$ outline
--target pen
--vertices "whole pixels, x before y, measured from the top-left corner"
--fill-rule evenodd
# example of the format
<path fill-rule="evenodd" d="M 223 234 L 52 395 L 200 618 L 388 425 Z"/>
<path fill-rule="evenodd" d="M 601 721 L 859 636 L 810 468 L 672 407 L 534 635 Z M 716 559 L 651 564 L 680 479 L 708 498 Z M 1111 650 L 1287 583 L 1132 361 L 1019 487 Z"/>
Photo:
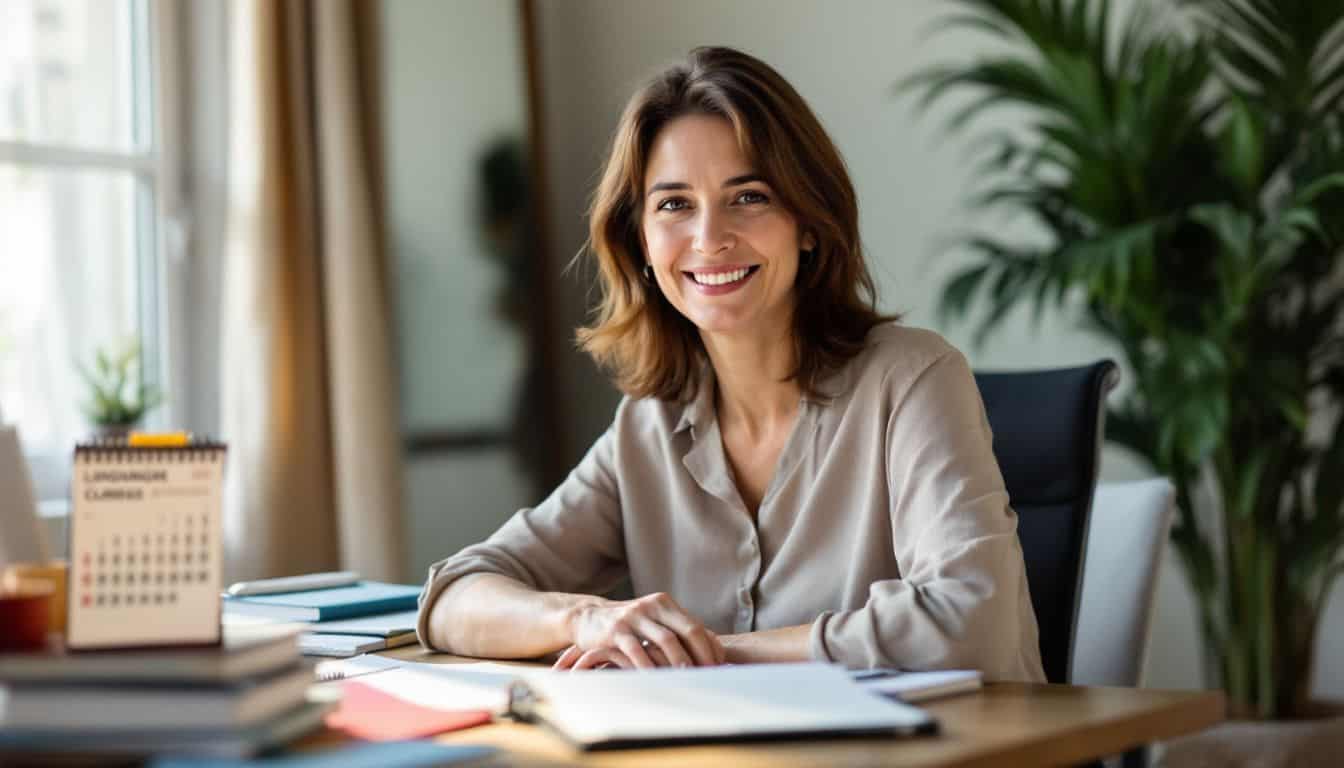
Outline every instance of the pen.
<path fill-rule="evenodd" d="M 235 583 L 227 589 L 227 595 L 234 597 L 308 591 L 356 585 L 360 579 L 359 573 L 351 571 L 309 574 Z"/>
<path fill-rule="evenodd" d="M 876 668 L 872 669 L 854 671 L 850 673 L 851 679 L 855 681 L 862 681 L 900 676 L 904 674 L 904 670 L 887 668 Z"/>

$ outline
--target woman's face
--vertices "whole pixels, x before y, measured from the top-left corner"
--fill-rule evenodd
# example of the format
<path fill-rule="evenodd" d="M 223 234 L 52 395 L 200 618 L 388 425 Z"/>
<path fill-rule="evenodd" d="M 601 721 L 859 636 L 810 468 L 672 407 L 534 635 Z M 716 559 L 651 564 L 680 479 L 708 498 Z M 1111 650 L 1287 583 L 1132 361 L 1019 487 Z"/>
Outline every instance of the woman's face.
<path fill-rule="evenodd" d="M 690 115 L 671 120 L 654 139 L 646 173 L 644 206 L 641 223 L 645 249 L 659 287 L 674 307 L 705 333 L 775 336 L 788 331 L 792 317 L 795 279 L 799 265 L 799 251 L 813 248 L 811 236 L 801 236 L 796 218 L 777 203 L 773 190 L 757 175 L 738 146 L 731 122 L 718 116 Z"/>

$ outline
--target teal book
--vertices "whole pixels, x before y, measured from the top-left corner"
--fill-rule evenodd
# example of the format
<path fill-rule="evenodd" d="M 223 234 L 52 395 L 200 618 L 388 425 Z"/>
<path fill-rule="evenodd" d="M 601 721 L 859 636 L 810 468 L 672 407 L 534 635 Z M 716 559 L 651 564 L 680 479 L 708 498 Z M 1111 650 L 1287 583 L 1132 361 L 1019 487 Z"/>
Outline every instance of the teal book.
<path fill-rule="evenodd" d="M 237 597 L 225 595 L 223 602 L 225 612 L 264 617 L 281 621 L 317 622 L 350 618 L 415 609 L 421 586 L 391 584 L 362 580 L 358 585 L 296 592 Z"/>
<path fill-rule="evenodd" d="M 496 751 L 493 747 L 468 745 L 446 745 L 423 741 L 397 741 L 366 744 L 351 744 L 321 751 L 248 760 L 176 759 L 171 758 L 159 759 L 151 764 L 151 768 L 434 768 L 442 766 L 476 764 L 491 757 Z"/>

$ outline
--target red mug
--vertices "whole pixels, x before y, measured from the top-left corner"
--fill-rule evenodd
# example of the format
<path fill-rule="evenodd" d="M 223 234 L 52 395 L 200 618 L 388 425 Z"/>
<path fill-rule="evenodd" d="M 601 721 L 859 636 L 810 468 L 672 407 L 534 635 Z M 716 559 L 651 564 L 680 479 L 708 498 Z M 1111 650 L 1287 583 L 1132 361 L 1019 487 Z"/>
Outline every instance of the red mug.
<path fill-rule="evenodd" d="M 54 590 L 51 584 L 45 581 L 22 579 L 10 580 L 0 592 L 0 651 L 40 650 L 46 647 L 48 639 L 50 605 Z"/>

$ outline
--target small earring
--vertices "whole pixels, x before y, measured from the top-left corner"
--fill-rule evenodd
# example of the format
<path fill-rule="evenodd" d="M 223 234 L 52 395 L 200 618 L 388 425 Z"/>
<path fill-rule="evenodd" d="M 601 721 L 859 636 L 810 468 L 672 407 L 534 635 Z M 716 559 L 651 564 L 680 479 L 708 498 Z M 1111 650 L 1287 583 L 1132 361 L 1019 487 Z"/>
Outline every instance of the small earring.
<path fill-rule="evenodd" d="M 651 285 L 654 283 L 654 276 L 651 264 L 646 263 L 643 269 L 643 275 L 645 282 Z"/>

